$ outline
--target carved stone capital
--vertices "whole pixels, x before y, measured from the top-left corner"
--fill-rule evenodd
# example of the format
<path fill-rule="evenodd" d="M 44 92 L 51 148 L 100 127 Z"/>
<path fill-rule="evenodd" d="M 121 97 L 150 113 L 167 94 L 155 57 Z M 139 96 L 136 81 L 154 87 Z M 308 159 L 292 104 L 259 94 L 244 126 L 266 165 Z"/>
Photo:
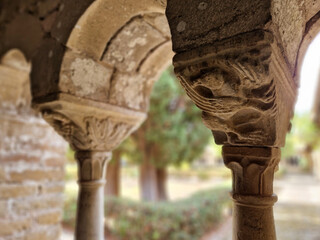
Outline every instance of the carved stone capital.
<path fill-rule="evenodd" d="M 56 99 L 42 103 L 38 103 L 37 106 L 42 113 L 45 120 L 63 137 L 67 140 L 75 151 L 102 152 L 110 152 L 115 148 L 141 124 L 144 120 L 146 115 L 143 113 L 120 108 L 112 105 L 99 103 L 93 101 L 76 98 L 63 94 Z"/>
<path fill-rule="evenodd" d="M 281 152 L 279 148 L 243 147 L 224 146 L 222 151 L 225 165 L 232 170 L 233 180 L 233 190 L 232 194 L 234 199 L 241 202 L 246 198 L 247 202 L 256 202 L 254 201 L 250 201 L 250 197 L 254 196 L 259 198 L 264 197 L 269 197 L 273 198 L 273 181 L 274 173 L 278 168 Z"/>
<path fill-rule="evenodd" d="M 195 49 L 177 54 L 174 59 L 175 72 L 189 96 L 203 112 L 203 119 L 206 126 L 211 129 L 218 144 L 231 145 L 261 146 L 280 147 L 284 145 L 286 134 L 289 128 L 296 94 L 296 87 L 286 63 L 282 56 L 279 48 L 275 42 L 272 34 L 265 31 L 254 31 L 208 45 L 201 46 Z"/>

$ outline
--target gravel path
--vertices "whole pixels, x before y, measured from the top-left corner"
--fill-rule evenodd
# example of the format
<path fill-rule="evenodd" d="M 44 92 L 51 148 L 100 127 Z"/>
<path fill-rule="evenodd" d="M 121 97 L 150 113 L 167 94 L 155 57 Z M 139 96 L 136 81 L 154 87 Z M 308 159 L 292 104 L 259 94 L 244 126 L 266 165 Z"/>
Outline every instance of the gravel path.
<path fill-rule="evenodd" d="M 279 240 L 320 240 L 320 182 L 309 175 L 297 174 L 292 174 L 284 177 L 283 179 L 275 181 L 275 188 L 279 199 L 274 208 L 274 212 L 276 224 L 277 238 Z M 229 218 L 217 231 L 215 231 L 203 240 L 231 240 L 232 236 L 231 232 L 232 228 L 232 223 Z"/>
<path fill-rule="evenodd" d="M 61 236 L 60 240 L 71 240 L 75 239 L 73 237 L 73 232 L 71 232 L 68 230 L 66 230 L 64 229 Z"/>

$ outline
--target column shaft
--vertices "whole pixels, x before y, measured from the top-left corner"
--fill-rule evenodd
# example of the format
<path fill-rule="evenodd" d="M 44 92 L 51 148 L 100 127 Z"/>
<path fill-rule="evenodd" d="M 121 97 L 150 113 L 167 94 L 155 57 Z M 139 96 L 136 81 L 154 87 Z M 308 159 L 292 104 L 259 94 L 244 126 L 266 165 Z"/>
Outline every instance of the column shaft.
<path fill-rule="evenodd" d="M 108 161 L 111 157 L 111 153 L 107 152 L 79 151 L 75 155 L 78 162 L 79 188 L 78 203 L 76 224 L 75 239 L 78 240 L 104 240 L 104 197 L 105 175 L 105 168 Z"/>
<path fill-rule="evenodd" d="M 104 240 L 104 185 L 105 181 L 98 181 L 96 182 L 80 182 L 79 184 L 78 207 L 77 211 L 76 234 L 76 240 Z"/>
<path fill-rule="evenodd" d="M 276 236 L 273 212 L 273 204 L 277 201 L 277 197 L 273 193 L 273 180 L 274 172 L 277 168 L 280 157 L 280 151 L 278 148 L 246 147 L 229 147 L 223 147 L 224 161 L 227 167 L 231 169 L 233 174 L 233 183 L 232 198 L 234 202 L 233 227 L 233 240 L 275 240 Z"/>

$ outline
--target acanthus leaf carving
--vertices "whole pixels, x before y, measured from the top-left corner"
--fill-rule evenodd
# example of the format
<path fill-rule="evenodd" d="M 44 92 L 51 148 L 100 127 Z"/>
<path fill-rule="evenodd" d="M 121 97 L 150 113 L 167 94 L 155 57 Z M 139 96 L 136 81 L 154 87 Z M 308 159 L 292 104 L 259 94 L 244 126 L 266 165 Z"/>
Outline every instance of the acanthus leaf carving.
<path fill-rule="evenodd" d="M 81 127 L 70 119 L 61 113 L 46 109 L 42 111 L 43 118 L 54 128 L 56 132 L 60 135 L 67 141 L 68 141 L 73 149 L 80 149 L 82 150 L 86 148 L 89 144 L 88 140 L 85 133 Z"/>
<path fill-rule="evenodd" d="M 86 131 L 88 135 L 90 140 L 90 144 L 93 149 L 113 149 L 117 146 L 128 136 L 129 136 L 134 129 L 134 126 L 128 124 L 123 122 L 117 122 L 109 118 L 102 119 L 98 119 L 94 117 L 88 117 L 84 119 L 86 127 Z"/>
<path fill-rule="evenodd" d="M 99 119 L 95 117 L 86 117 L 81 120 L 76 122 L 69 118 L 65 115 L 59 112 L 55 112 L 50 110 L 43 110 L 43 117 L 49 124 L 53 126 L 56 131 L 69 142 L 73 149 L 79 151 L 111 151 L 115 148 L 128 136 L 135 130 L 137 126 L 133 125 L 113 119 L 110 117 Z"/>

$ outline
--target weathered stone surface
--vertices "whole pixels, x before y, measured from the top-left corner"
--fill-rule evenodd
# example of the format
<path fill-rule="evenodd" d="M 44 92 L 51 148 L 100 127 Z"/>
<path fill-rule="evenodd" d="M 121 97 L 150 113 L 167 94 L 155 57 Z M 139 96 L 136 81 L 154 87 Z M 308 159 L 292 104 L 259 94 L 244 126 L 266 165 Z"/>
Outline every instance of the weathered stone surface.
<path fill-rule="evenodd" d="M 217 42 L 211 46 L 205 46 L 192 51 L 176 55 L 174 59 L 175 71 L 187 93 L 199 108 L 203 110 L 203 120 L 207 127 L 211 129 L 218 144 L 262 146 L 284 146 L 285 136 L 290 127 L 289 121 L 292 116 L 293 106 L 295 100 L 296 88 L 284 61 L 273 41 L 272 35 L 262 31 L 258 31 L 241 35 L 235 38 Z"/>
<path fill-rule="evenodd" d="M 59 5 L 61 2 L 61 0 L 44 0 L 46 1 L 41 1 L 37 2 L 38 12 L 40 18 L 44 18 L 49 14 L 53 12 L 57 9 L 59 9 Z"/>
<path fill-rule="evenodd" d="M 24 55 L 20 50 L 16 49 L 12 49 L 6 53 L 1 59 L 1 65 L 23 72 L 28 72 L 28 74 L 31 70 L 31 65 L 27 60 Z"/>
<path fill-rule="evenodd" d="M 306 17 L 307 22 L 308 21 L 315 15 L 320 11 L 320 2 L 317 0 L 305 0 Z"/>
<path fill-rule="evenodd" d="M 148 84 L 153 86 L 152 82 L 158 80 L 160 76 L 166 68 L 172 64 L 173 51 L 172 50 L 172 45 L 171 41 L 167 41 L 152 52 L 148 57 L 147 61 L 145 61 L 141 64 L 139 73 L 144 76 L 149 80 L 147 81 L 152 83 Z"/>
<path fill-rule="evenodd" d="M 17 109 L 26 108 L 26 106 L 30 105 L 31 97 L 30 90 L 28 89 L 29 85 L 29 81 L 30 63 L 28 63 L 23 54 L 17 49 L 13 49 L 7 53 L 1 60 L 0 70 L 1 74 L 0 77 L 0 81 L 2 86 L 0 89 L 0 102 L 1 108 L 11 109 L 12 111 Z"/>
<path fill-rule="evenodd" d="M 171 35 L 170 30 L 167 19 L 164 14 L 148 14 L 143 17 L 145 21 L 161 32 L 166 38 L 171 39 Z"/>
<path fill-rule="evenodd" d="M 214 1 L 192 0 L 186 0 L 183 4 L 178 0 L 169 0 L 167 7 L 166 14 L 170 25 L 173 43 L 173 51 L 182 51 L 193 48 L 219 40 L 227 38 L 242 33 L 264 28 L 264 25 L 271 19 L 269 8 L 270 10 L 271 1 L 267 0 L 257 0 L 249 1 L 243 0 L 239 1 L 225 0 Z"/>
<path fill-rule="evenodd" d="M 90 58 L 87 58 L 78 54 L 76 54 L 71 51 L 67 51 L 65 54 L 61 70 L 59 87 L 60 91 L 74 95 L 80 97 L 101 101 L 105 101 L 108 99 L 110 84 L 110 80 L 113 73 L 113 68 L 101 63 L 95 61 Z"/>
<path fill-rule="evenodd" d="M 7 106 L 11 105 L 12 107 L 19 106 L 24 106 L 30 103 L 30 97 L 24 95 L 26 95 L 25 90 L 25 86 L 29 79 L 28 74 L 29 73 L 21 72 L 17 72 L 17 71 L 5 66 L 0 66 L 0 70 L 2 74 L 0 77 L 1 84 L 2 86 L 0 90 L 1 105 L 3 106 Z"/>
<path fill-rule="evenodd" d="M 60 74 L 61 63 L 63 58 L 64 52 L 65 51 L 64 46 L 59 43 L 53 39 L 47 39 L 42 42 L 42 45 L 38 47 L 38 51 L 32 60 L 33 65 L 38 67 L 32 69 L 31 76 L 31 90 L 33 98 L 39 98 L 44 97 L 51 94 L 59 92 L 58 85 Z"/>
<path fill-rule="evenodd" d="M 114 65 L 119 71 L 124 72 L 130 72 L 137 71 L 142 61 L 144 61 L 148 54 L 156 47 L 160 44 L 165 41 L 165 39 L 160 32 L 148 24 L 141 18 L 135 18 L 121 30 L 121 31 L 110 43 L 102 59 L 104 61 L 111 65 Z"/>
<path fill-rule="evenodd" d="M 86 112 L 81 112 L 77 111 L 77 108 L 81 109 L 82 106 L 75 103 L 66 105 L 64 109 L 60 109 L 57 111 L 52 111 L 56 106 L 49 103 L 49 104 L 41 106 L 43 112 L 43 116 L 55 129 L 59 134 L 69 141 L 72 147 L 76 150 L 86 151 L 91 149 L 96 151 L 111 150 L 120 144 L 122 140 L 126 138 L 131 132 L 135 130 L 144 119 L 145 115 L 137 113 L 136 114 L 132 112 L 132 116 L 125 116 L 125 111 L 121 114 L 121 110 L 114 107 L 113 111 L 111 107 L 105 112 L 101 109 L 87 106 L 88 110 L 92 111 L 88 117 Z M 99 118 L 94 115 L 94 111 L 102 113 Z M 122 115 L 125 119 L 116 119 Z M 51 111 L 49 107 L 53 109 Z"/>
<path fill-rule="evenodd" d="M 145 102 L 145 94 L 144 90 L 146 85 L 149 85 L 148 80 L 144 76 L 138 75 L 134 75 L 134 76 L 127 74 L 120 73 L 116 73 L 113 79 L 110 91 L 111 91 L 110 99 L 110 103 L 113 104 L 138 110 L 144 108 L 142 106 Z"/>
<path fill-rule="evenodd" d="M 81 17 L 72 31 L 67 43 L 68 47 L 76 51 L 80 51 L 97 60 L 101 58 L 108 43 L 116 33 L 132 19 L 137 16 L 152 12 L 158 12 L 163 13 L 164 9 L 159 3 L 153 0 L 142 0 L 138 1 L 132 0 L 115 0 L 111 1 L 94 1 L 92 4 Z M 109 20 L 113 18 L 113 22 Z"/>
<path fill-rule="evenodd" d="M 287 59 L 290 65 L 292 76 L 294 73 L 298 51 L 303 37 L 305 25 L 305 18 L 304 0 L 273 0 L 272 13 L 272 20 L 279 33 L 282 42 L 282 46 L 285 50 L 286 54 L 284 55 Z"/>
<path fill-rule="evenodd" d="M 320 30 L 320 10 L 316 15 L 311 18 L 307 24 L 303 39 L 299 50 L 297 61 L 297 65 L 295 73 L 295 80 L 298 85 L 299 85 L 301 70 L 305 55 L 309 46 L 315 37 L 319 34 Z"/>
<path fill-rule="evenodd" d="M 0 49 L 0 57 L 4 52 L 5 50 L 9 50 L 13 48 L 21 49 L 28 59 L 32 57 L 40 44 L 44 35 L 40 22 L 37 18 L 28 14 L 17 14 L 5 27 L 5 31 L 2 40 L 4 43 L 3 49 Z"/>
<path fill-rule="evenodd" d="M 74 0 L 62 0 L 58 8 L 57 15 L 55 23 L 52 27 L 51 35 L 58 41 L 64 44 L 66 43 L 72 30 L 81 16 L 90 5 L 93 1 L 94 0 L 84 0 L 80 1 Z"/>
<path fill-rule="evenodd" d="M 58 14 L 56 11 L 52 13 L 44 19 L 41 23 L 42 27 L 43 27 L 44 31 L 49 33 L 51 30 L 56 20 Z"/>

